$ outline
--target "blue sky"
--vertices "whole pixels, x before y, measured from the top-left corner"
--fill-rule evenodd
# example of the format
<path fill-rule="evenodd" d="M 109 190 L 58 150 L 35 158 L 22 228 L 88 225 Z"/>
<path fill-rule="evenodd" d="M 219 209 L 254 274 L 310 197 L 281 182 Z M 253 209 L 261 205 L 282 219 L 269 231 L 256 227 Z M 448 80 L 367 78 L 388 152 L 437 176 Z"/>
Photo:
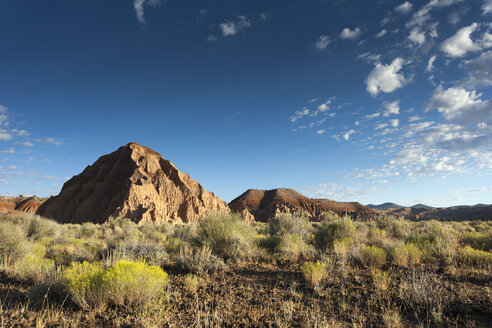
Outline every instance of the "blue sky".
<path fill-rule="evenodd" d="M 65 181 L 102 156 L 133 140 L 154 149 L 228 202 L 249 188 L 269 189 L 289 186 L 311 197 L 368 203 L 394 202 L 409 205 L 423 203 L 435 206 L 492 202 L 492 103 L 490 99 L 492 82 L 492 0 L 361 1 L 351 0 L 325 1 L 264 1 L 90 0 L 78 1 L 48 0 L 3 0 L 0 5 L 0 195 L 56 195 Z"/>

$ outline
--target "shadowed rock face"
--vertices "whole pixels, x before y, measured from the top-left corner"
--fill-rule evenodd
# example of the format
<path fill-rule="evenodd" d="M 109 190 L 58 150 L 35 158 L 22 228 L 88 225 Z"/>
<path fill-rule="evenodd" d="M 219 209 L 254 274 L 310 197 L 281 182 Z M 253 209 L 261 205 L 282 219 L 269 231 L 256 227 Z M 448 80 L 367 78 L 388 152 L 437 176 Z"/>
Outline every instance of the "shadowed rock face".
<path fill-rule="evenodd" d="M 13 211 L 18 211 L 30 213 L 35 213 L 39 207 L 47 198 L 39 198 L 35 196 L 33 197 L 0 197 L 0 213 L 12 212 Z"/>
<path fill-rule="evenodd" d="M 256 221 L 266 221 L 280 213 L 285 212 L 308 217 L 311 220 L 320 220 L 324 212 L 330 212 L 339 215 L 349 214 L 353 219 L 364 220 L 376 218 L 377 212 L 357 202 L 338 202 L 326 199 L 311 199 L 291 189 L 285 189 L 281 188 L 267 191 L 262 190 L 250 189 L 229 203 L 231 210 L 238 212 L 247 210 L 254 216 Z"/>
<path fill-rule="evenodd" d="M 212 211 L 229 211 L 227 204 L 218 197 L 206 190 L 186 173 L 181 173 L 173 164 L 151 149 L 135 143 L 130 143 L 107 155 L 100 157 L 93 165 L 89 166 L 80 174 L 74 177 L 65 183 L 59 195 L 49 199 L 38 209 L 37 214 L 54 219 L 60 222 L 69 223 L 91 222 L 102 223 L 109 218 L 120 217 L 129 218 L 136 222 L 187 222 L 196 221 L 205 214 Z"/>

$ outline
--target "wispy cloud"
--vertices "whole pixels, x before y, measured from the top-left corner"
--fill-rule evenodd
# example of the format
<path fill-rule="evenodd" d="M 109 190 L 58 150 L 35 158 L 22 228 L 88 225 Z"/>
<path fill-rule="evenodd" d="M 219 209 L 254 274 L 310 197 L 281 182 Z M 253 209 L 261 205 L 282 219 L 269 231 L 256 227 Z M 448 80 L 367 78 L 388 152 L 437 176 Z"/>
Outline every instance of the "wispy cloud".
<path fill-rule="evenodd" d="M 142 24 L 146 24 L 145 14 L 145 10 L 144 8 L 145 6 L 156 7 L 160 6 L 161 4 L 166 2 L 166 0 L 134 0 L 133 3 L 137 18 L 138 21 Z"/>
<path fill-rule="evenodd" d="M 360 28 L 358 27 L 356 27 L 356 28 L 352 30 L 349 28 L 344 28 L 340 34 L 340 38 L 345 39 L 354 39 L 358 38 L 361 34 L 362 33 Z"/>

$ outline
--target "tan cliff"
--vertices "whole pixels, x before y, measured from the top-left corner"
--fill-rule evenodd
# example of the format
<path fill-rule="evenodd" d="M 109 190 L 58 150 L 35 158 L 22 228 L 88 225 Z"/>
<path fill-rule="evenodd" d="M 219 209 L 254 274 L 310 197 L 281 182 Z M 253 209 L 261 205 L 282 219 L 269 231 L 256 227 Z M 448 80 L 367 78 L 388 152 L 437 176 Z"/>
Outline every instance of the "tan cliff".
<path fill-rule="evenodd" d="M 110 154 L 100 157 L 93 165 L 89 166 L 80 174 L 74 177 L 65 183 L 59 195 L 49 199 L 38 209 L 37 214 L 65 223 L 78 223 L 87 221 L 101 223 L 109 218 L 122 217 L 129 218 L 136 222 L 191 222 L 196 221 L 209 212 L 225 211 L 229 212 L 228 204 L 212 193 L 206 190 L 186 173 L 180 172 L 173 163 L 165 159 L 158 153 L 147 147 L 142 146 L 136 143 L 129 143 Z"/>

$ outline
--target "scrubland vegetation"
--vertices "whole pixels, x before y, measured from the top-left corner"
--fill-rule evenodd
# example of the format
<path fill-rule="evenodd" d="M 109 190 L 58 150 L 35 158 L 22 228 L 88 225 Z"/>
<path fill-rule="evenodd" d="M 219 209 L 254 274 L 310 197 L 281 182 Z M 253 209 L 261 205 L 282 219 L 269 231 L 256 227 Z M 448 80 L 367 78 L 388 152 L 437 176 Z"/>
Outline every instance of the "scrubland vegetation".
<path fill-rule="evenodd" d="M 237 215 L 216 214 L 208 216 L 196 224 L 151 224 L 137 225 L 126 219 L 115 219 L 103 224 L 61 225 L 38 216 L 17 213 L 3 216 L 0 220 L 0 327 L 221 327 L 225 326 L 286 327 L 488 327 L 492 316 L 491 270 L 492 266 L 492 221 L 460 222 L 411 222 L 400 219 L 382 217 L 372 222 L 357 222 L 327 214 L 321 222 L 311 223 L 305 218 L 283 213 L 269 223 L 246 223 Z"/>

